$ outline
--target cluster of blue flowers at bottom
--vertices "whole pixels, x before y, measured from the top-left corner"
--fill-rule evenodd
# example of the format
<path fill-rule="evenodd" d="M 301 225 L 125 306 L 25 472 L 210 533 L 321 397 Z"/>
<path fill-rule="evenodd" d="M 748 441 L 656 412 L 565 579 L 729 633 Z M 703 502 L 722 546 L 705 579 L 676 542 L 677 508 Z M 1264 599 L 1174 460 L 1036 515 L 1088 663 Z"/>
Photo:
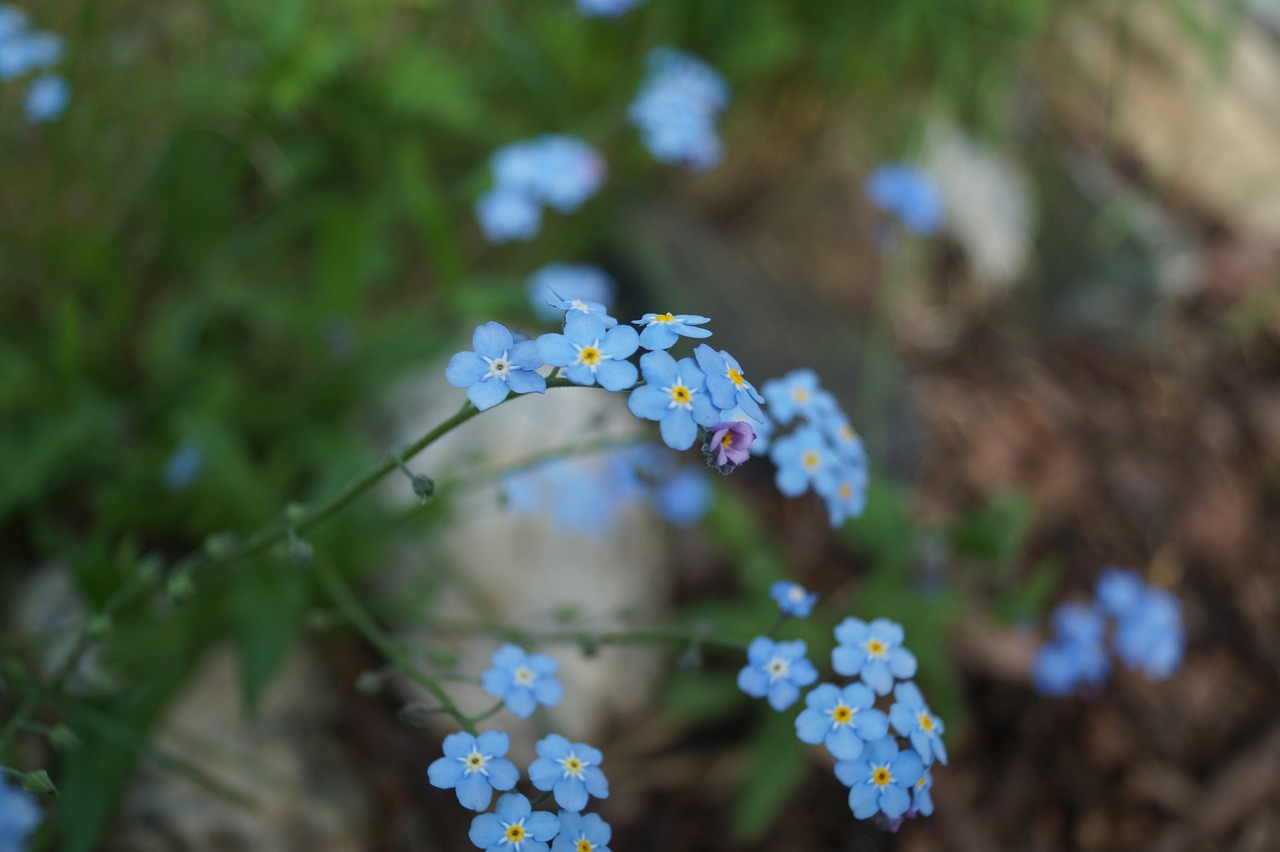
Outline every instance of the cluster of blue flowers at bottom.
<path fill-rule="evenodd" d="M 917 659 L 902 645 L 904 634 L 901 625 L 883 618 L 868 623 L 849 616 L 837 626 L 831 661 L 835 673 L 857 680 L 843 684 L 820 682 L 805 695 L 805 708 L 795 719 L 797 737 L 807 744 L 823 746 L 835 760 L 835 777 L 849 788 L 848 802 L 854 816 L 861 819 L 882 815 L 893 828 L 902 820 L 933 813 L 931 765 L 947 763 L 943 721 L 933 714 L 913 680 Z M 747 664 L 739 671 L 738 686 L 750 696 L 766 698 L 773 710 L 784 711 L 800 699 L 802 689 L 818 681 L 818 671 L 807 658 L 804 641 L 777 641 L 760 635 L 749 644 Z M 806 617 L 816 598 L 797 584 L 780 582 L 770 590 L 784 616 Z M 876 707 L 879 698 L 893 693 L 887 712 Z"/>
<path fill-rule="evenodd" d="M 603 182 L 607 171 L 604 159 L 596 150 L 579 138 L 564 134 L 549 134 L 530 140 L 514 143 L 492 154 L 490 165 L 494 180 L 494 187 L 477 201 L 475 211 L 486 238 L 495 243 L 532 239 L 540 229 L 542 206 L 547 205 L 562 213 L 572 213 L 597 191 Z"/>
<path fill-rule="evenodd" d="M 1071 602 L 1060 604 L 1052 618 L 1054 638 L 1040 649 L 1033 663 L 1032 676 L 1038 691 L 1051 695 L 1066 695 L 1073 692 L 1097 690 L 1112 672 L 1107 646 L 1108 619 L 1111 623 L 1111 648 L 1126 667 L 1143 673 L 1152 680 L 1167 678 L 1179 667 L 1185 650 L 1185 638 L 1179 602 L 1170 592 L 1146 584 L 1135 570 L 1109 567 L 1100 574 L 1095 590 L 1096 600 L 1090 604 Z"/>
<path fill-rule="evenodd" d="M 9 785 L 4 774 L 0 772 L 0 852 L 21 852 L 26 849 L 30 835 L 37 829 L 44 817 L 34 797 L 19 787 Z"/>
<path fill-rule="evenodd" d="M 560 734 L 549 734 L 536 743 L 537 758 L 526 769 L 531 786 L 553 798 L 560 811 L 534 811 L 528 797 L 513 791 L 522 777 L 518 767 L 505 757 L 511 745 L 508 733 L 493 729 L 477 735 L 461 731 L 446 736 L 442 745 L 443 755 L 428 766 L 428 780 L 435 788 L 453 789 L 461 806 L 481 813 L 473 819 L 468 836 L 476 847 L 494 852 L 607 852 L 612 830 L 598 815 L 582 813 L 592 798 L 603 799 L 609 796 L 608 780 L 600 768 L 603 753 L 586 743 L 573 743 Z M 564 691 L 555 676 L 557 663 L 547 656 L 531 653 L 508 643 L 497 650 L 492 658 L 493 666 L 482 674 L 482 688 L 502 700 L 505 707 L 516 716 L 528 718 L 538 705 L 553 706 L 561 700 Z M 493 812 L 488 812 L 495 792 L 500 794 Z"/>
<path fill-rule="evenodd" d="M 15 80 L 36 72 L 41 72 L 29 82 L 24 104 L 27 120 L 32 124 L 52 121 L 61 116 L 69 102 L 70 89 L 65 79 L 49 70 L 61 61 L 64 51 L 63 39 L 55 34 L 29 29 L 29 20 L 23 12 L 8 4 L 0 4 L 0 83 Z"/>

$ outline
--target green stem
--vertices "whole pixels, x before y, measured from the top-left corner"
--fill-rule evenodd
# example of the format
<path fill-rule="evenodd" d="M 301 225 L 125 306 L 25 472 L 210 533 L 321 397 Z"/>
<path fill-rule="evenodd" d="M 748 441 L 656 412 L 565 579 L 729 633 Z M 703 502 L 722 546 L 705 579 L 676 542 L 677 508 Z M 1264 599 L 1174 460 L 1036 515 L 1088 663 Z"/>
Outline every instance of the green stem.
<path fill-rule="evenodd" d="M 473 735 L 478 733 L 473 720 L 460 710 L 436 680 L 420 671 L 414 666 L 407 650 L 377 624 L 375 619 L 366 611 L 327 560 L 320 559 L 313 563 L 315 572 L 328 593 L 350 623 L 372 644 L 409 677 L 425 687 L 440 703 L 442 709 L 454 718 L 464 730 Z"/>

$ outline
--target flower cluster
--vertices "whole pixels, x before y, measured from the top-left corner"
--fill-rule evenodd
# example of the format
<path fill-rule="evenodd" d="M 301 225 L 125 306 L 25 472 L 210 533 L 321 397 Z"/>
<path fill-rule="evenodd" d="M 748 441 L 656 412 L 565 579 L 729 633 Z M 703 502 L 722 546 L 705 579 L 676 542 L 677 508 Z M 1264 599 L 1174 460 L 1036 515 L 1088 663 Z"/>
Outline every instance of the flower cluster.
<path fill-rule="evenodd" d="M 914 682 L 917 660 L 903 645 L 903 627 L 884 618 L 869 623 L 849 616 L 836 627 L 832 667 L 837 674 L 857 679 L 845 684 L 820 683 L 805 695 L 805 708 L 795 720 L 797 738 L 808 744 L 824 746 L 835 760 L 835 776 L 850 789 L 848 799 L 852 814 L 861 819 L 881 814 L 890 821 L 932 813 L 930 765 L 947 762 L 942 720 L 933 714 Z M 799 699 L 801 688 L 817 682 L 818 672 L 806 658 L 804 641 L 777 642 L 761 635 L 748 646 L 748 661 L 738 674 L 738 686 L 752 697 L 765 697 L 775 710 L 786 710 Z M 770 588 L 783 616 L 806 617 L 817 598 L 798 584 L 782 581 Z M 876 707 L 878 699 L 892 692 L 893 700 L 887 712 Z"/>
<path fill-rule="evenodd" d="M 630 121 L 641 130 L 644 144 L 658 161 L 665 163 L 679 163 L 696 170 L 711 168 L 721 160 L 723 148 L 715 127 L 716 116 L 727 105 L 729 92 L 725 79 L 702 59 L 688 53 L 664 47 L 653 50 L 648 59 L 648 74 L 629 110 Z"/>
<path fill-rule="evenodd" d="M 909 230 L 921 236 L 928 236 L 937 231 L 943 219 L 943 204 L 941 195 L 936 185 L 928 175 L 913 166 L 899 163 L 881 165 L 869 176 L 864 185 L 864 194 L 877 208 L 896 217 Z"/>
<path fill-rule="evenodd" d="M 1185 646 L 1185 637 L 1178 600 L 1167 591 L 1147 585 L 1136 571 L 1111 567 L 1102 572 L 1096 586 L 1096 602 L 1089 604 L 1068 602 L 1059 606 L 1053 617 L 1054 639 L 1041 648 L 1033 664 L 1032 677 L 1040 692 L 1052 695 L 1065 695 L 1080 689 L 1096 688 L 1104 682 L 1112 669 L 1105 645 L 1109 618 L 1112 622 L 1111 647 L 1125 667 L 1143 672 L 1150 679 L 1162 679 L 1171 675 L 1181 662 Z"/>
<path fill-rule="evenodd" d="M 817 376 L 810 370 L 796 370 L 779 379 L 766 382 L 761 387 L 770 415 L 763 429 L 771 459 L 776 467 L 776 485 L 783 494 L 794 498 L 812 489 L 825 500 L 831 525 L 838 526 L 847 519 L 860 516 L 864 509 L 868 475 L 867 457 L 860 438 L 832 395 L 820 387 Z M 777 431 L 795 424 L 789 433 L 777 437 Z"/>
<path fill-rule="evenodd" d="M 487 239 L 495 243 L 531 239 L 540 229 L 542 205 L 547 205 L 562 213 L 572 213 L 597 191 L 605 178 L 606 170 L 604 159 L 595 149 L 576 137 L 562 134 L 552 134 L 506 146 L 493 154 L 490 164 L 495 186 L 477 201 L 476 214 Z"/>
<path fill-rule="evenodd" d="M 508 734 L 496 729 L 477 734 L 458 732 L 445 737 L 442 747 L 443 755 L 428 766 L 428 781 L 439 789 L 453 789 L 461 806 L 481 813 L 473 819 L 468 837 L 476 847 L 494 852 L 607 852 L 612 830 L 598 815 L 581 813 L 591 798 L 601 799 L 609 797 L 608 781 L 600 768 L 604 755 L 586 743 L 573 743 L 557 733 L 542 738 L 536 745 L 537 758 L 527 767 L 529 782 L 536 789 L 553 797 L 560 812 L 535 811 L 527 796 L 513 791 L 522 777 L 517 766 L 505 757 L 511 744 Z M 546 656 L 528 653 L 514 645 L 503 645 L 492 657 L 493 666 L 481 678 L 485 690 L 503 699 L 506 708 L 522 719 L 531 715 L 537 704 L 554 705 L 562 696 L 562 688 L 553 675 L 557 664 Z M 495 792 L 502 793 L 492 813 L 487 812 Z"/>
<path fill-rule="evenodd" d="M 645 0 L 576 0 L 577 9 L 585 16 L 594 17 L 618 17 L 636 6 L 641 4 Z"/>
<path fill-rule="evenodd" d="M 49 70 L 61 61 L 64 51 L 63 40 L 57 34 L 30 30 L 27 15 L 9 4 L 0 4 L 0 82 L 7 82 L 41 71 L 28 85 L 24 106 L 28 121 L 34 124 L 56 120 L 64 111 L 69 99 L 69 86 L 63 78 Z"/>
<path fill-rule="evenodd" d="M 0 850 L 18 852 L 25 849 L 29 837 L 41 823 L 43 815 L 33 796 L 21 788 L 8 786 L 4 773 L 0 773 Z"/>
<path fill-rule="evenodd" d="M 569 534 L 602 536 L 610 533 L 617 512 L 626 505 L 645 504 L 662 518 L 678 525 L 686 525 L 700 519 L 709 508 L 713 492 L 701 468 L 675 465 L 668 451 L 656 444 L 621 448 L 590 458 L 556 458 L 509 472 L 499 481 L 508 509 L 514 514 L 546 513 L 558 529 Z"/>

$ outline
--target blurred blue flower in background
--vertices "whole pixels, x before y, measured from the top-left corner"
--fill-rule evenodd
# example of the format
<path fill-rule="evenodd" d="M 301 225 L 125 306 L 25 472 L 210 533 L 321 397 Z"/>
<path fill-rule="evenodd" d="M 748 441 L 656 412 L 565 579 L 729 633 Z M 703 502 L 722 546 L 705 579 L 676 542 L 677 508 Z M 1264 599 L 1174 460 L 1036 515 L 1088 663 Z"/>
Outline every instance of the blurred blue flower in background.
<path fill-rule="evenodd" d="M 645 1 L 643 0 L 576 0 L 578 9 L 584 16 L 599 17 L 615 17 L 623 14 Z"/>
<path fill-rule="evenodd" d="M 715 119 L 728 102 L 729 90 L 723 77 L 702 59 L 682 51 L 663 47 L 653 50 L 648 59 L 648 75 L 628 110 L 631 122 L 641 130 L 643 143 L 659 162 L 683 164 L 692 169 L 701 170 L 716 165 L 722 157 L 722 144 L 715 129 Z"/>
<path fill-rule="evenodd" d="M 944 211 L 941 193 L 932 179 L 918 168 L 902 163 L 881 165 L 868 178 L 864 185 L 864 194 L 875 206 L 899 219 L 906 228 L 919 235 L 926 236 L 935 233 L 941 225 Z"/>
<path fill-rule="evenodd" d="M 1110 673 L 1110 664 L 1103 642 L 1106 626 L 1102 613 L 1092 606 L 1073 602 L 1060 605 L 1053 615 L 1054 641 L 1042 647 L 1033 663 L 1032 673 L 1033 681 L 1040 692 L 1051 695 L 1065 695 L 1083 686 L 1094 686 L 1103 682 Z"/>
<path fill-rule="evenodd" d="M 778 605 L 781 612 L 789 617 L 804 618 L 809 615 L 818 598 L 817 594 L 809 591 L 798 583 L 783 580 L 773 583 L 770 588 L 770 594 Z"/>
<path fill-rule="evenodd" d="M 607 171 L 603 157 L 592 147 L 576 137 L 564 134 L 549 134 L 533 139 L 514 143 L 496 151 L 489 160 L 495 186 L 477 201 L 476 214 L 487 239 L 494 243 L 530 239 L 540 228 L 541 205 L 548 205 L 563 213 L 573 213 L 600 188 Z"/>
<path fill-rule="evenodd" d="M 69 101 L 70 90 L 67 82 L 57 75 L 46 75 L 36 79 L 30 84 L 25 101 L 25 110 L 29 123 L 39 123 L 53 121 L 62 115 Z"/>
<path fill-rule="evenodd" d="M 0 26 L 0 81 L 9 81 L 33 71 L 53 66 L 61 61 L 64 51 L 64 43 L 60 36 L 50 33 L 26 31 L 26 17 L 16 18 L 9 14 Z"/>
<path fill-rule="evenodd" d="M 21 852 L 26 849 L 27 838 L 41 823 L 43 815 L 34 797 L 19 787 L 10 787 L 4 774 L 0 772 L 0 852 Z"/>
<path fill-rule="evenodd" d="M 181 492 L 190 487 L 199 476 L 203 469 L 203 454 L 198 446 L 191 442 L 182 442 L 166 462 L 162 476 L 165 488 L 172 492 Z"/>
<path fill-rule="evenodd" d="M 1166 591 L 1146 586 L 1142 597 L 1128 611 L 1117 617 L 1113 643 L 1117 654 L 1127 667 L 1141 671 L 1152 679 L 1162 679 L 1171 675 L 1180 665 L 1184 653 L 1185 639 L 1178 600 Z"/>
<path fill-rule="evenodd" d="M 653 491 L 653 507 L 663 519 L 678 526 L 688 526 L 702 519 L 709 509 L 714 495 L 711 484 L 703 468 L 684 467 L 677 470 L 664 480 L 657 483 Z"/>
<path fill-rule="evenodd" d="M 565 320 L 565 312 L 571 310 L 600 316 L 610 327 L 617 322 L 606 314 L 614 299 L 616 287 L 612 279 L 603 269 L 591 264 L 572 264 L 558 262 L 544 265 L 526 280 L 526 292 L 530 305 L 538 318 L 548 322 Z"/>

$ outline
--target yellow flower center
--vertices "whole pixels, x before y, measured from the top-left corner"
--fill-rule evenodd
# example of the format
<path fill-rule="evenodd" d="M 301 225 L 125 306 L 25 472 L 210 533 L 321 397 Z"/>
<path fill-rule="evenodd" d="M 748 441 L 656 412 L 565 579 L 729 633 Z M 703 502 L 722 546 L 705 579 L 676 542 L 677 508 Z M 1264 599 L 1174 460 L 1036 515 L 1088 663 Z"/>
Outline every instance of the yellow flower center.
<path fill-rule="evenodd" d="M 854 441 L 856 437 L 856 433 L 851 426 L 846 425 L 841 428 L 839 432 L 839 436 L 842 441 L 846 443 L 850 443 Z"/>
<path fill-rule="evenodd" d="M 576 848 L 577 852 L 592 852 L 594 845 L 584 838 L 577 841 Z"/>
<path fill-rule="evenodd" d="M 804 388 L 795 388 L 792 392 L 793 399 L 798 403 L 805 403 L 809 397 L 809 392 Z"/>
<path fill-rule="evenodd" d="M 832 715 L 834 722 L 838 724 L 848 724 L 853 718 L 853 710 L 848 706 L 841 704 L 834 708 Z"/>
<path fill-rule="evenodd" d="M 583 768 L 582 762 L 575 757 L 571 756 L 565 760 L 565 770 L 571 774 L 580 774 Z"/>
<path fill-rule="evenodd" d="M 875 639 L 870 639 L 865 643 L 865 648 L 868 655 L 872 657 L 881 657 L 885 655 L 887 648 L 883 642 Z"/>
<path fill-rule="evenodd" d="M 476 753 L 473 753 L 467 757 L 467 762 L 468 766 L 473 769 L 477 769 L 483 766 L 485 761 L 482 756 Z"/>
<path fill-rule="evenodd" d="M 653 322 L 662 323 L 671 323 L 675 321 L 675 316 L 671 313 L 666 313 L 655 316 Z"/>
<path fill-rule="evenodd" d="M 578 362 L 588 366 L 595 366 L 602 360 L 602 353 L 596 346 L 585 346 L 579 351 L 578 358 Z"/>
<path fill-rule="evenodd" d="M 847 482 L 842 482 L 839 488 L 839 495 L 841 499 L 847 501 L 851 496 L 853 492 L 853 489 L 851 484 Z"/>
<path fill-rule="evenodd" d="M 745 382 L 745 378 L 740 370 L 733 368 L 729 368 L 727 373 L 728 377 L 736 386 L 741 387 Z"/>
<path fill-rule="evenodd" d="M 802 463 L 804 467 L 810 470 L 816 469 L 818 467 L 820 460 L 819 454 L 815 452 L 811 451 L 805 453 L 802 458 Z"/>
<path fill-rule="evenodd" d="M 733 433 L 730 431 L 725 434 L 721 441 L 722 446 L 726 448 L 730 448 L 732 444 L 733 437 Z"/>
<path fill-rule="evenodd" d="M 521 824 L 512 824 L 507 827 L 506 834 L 506 838 L 509 842 L 514 843 L 521 842 L 524 838 L 525 832 Z"/>
<path fill-rule="evenodd" d="M 692 392 L 690 388 L 678 383 L 667 390 L 672 400 L 673 405 L 688 408 L 691 406 Z"/>
<path fill-rule="evenodd" d="M 931 717 L 926 713 L 921 713 L 919 716 L 919 723 L 922 729 L 927 733 L 931 733 L 935 727 Z"/>
<path fill-rule="evenodd" d="M 878 767 L 873 771 L 872 778 L 872 782 L 878 786 L 883 787 L 889 784 L 892 780 L 891 773 L 887 767 Z"/>

